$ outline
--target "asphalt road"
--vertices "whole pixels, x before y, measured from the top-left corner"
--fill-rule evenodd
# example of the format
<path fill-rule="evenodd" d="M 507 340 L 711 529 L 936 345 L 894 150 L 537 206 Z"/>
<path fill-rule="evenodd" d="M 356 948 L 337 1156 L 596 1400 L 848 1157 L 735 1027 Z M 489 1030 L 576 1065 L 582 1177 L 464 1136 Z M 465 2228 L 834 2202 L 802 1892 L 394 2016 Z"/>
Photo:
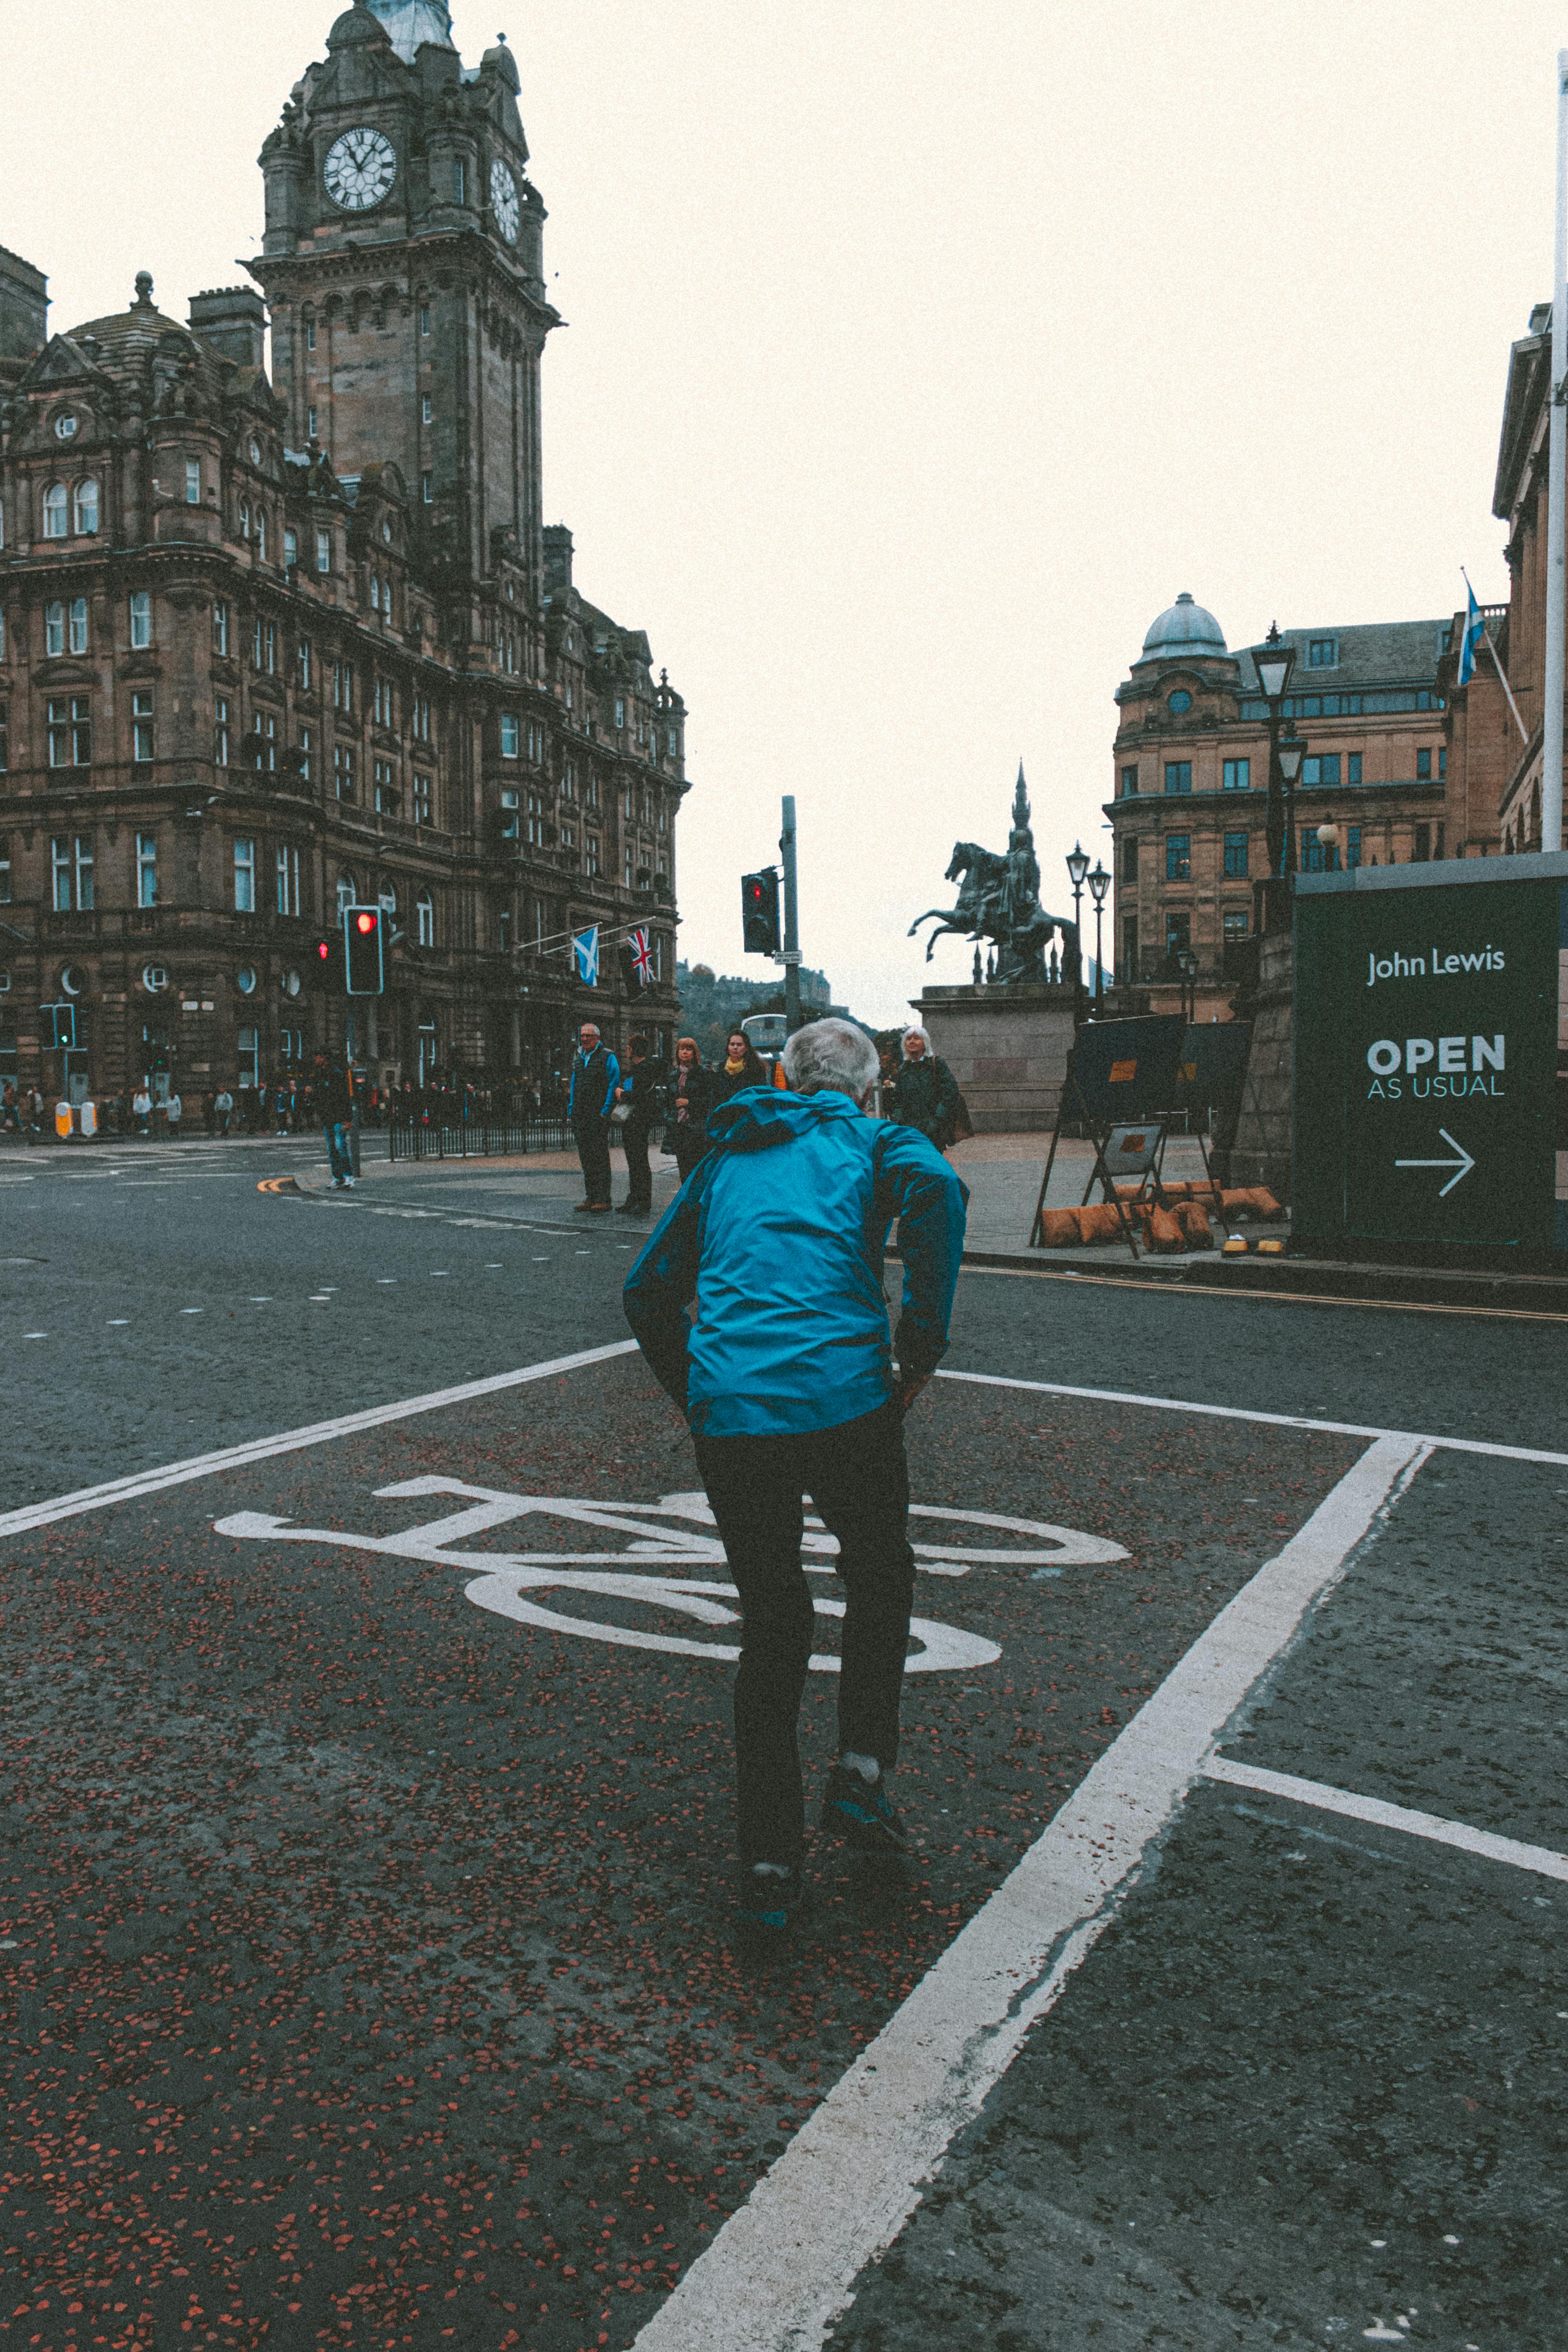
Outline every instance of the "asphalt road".
<path fill-rule="evenodd" d="M 1568 1482 L 1558 1325 L 974 1274 L 963 1280 L 950 1369 L 992 1380 L 939 1381 L 910 1424 L 921 1570 L 899 1793 L 921 1843 L 917 1890 L 893 1899 L 819 1847 L 816 1914 L 797 1958 L 760 1978 L 730 1950 L 727 1594 L 682 1426 L 627 1354 L 332 1433 L 60 1517 L 50 1496 L 619 1342 L 629 1221 L 573 1218 L 562 1177 L 431 1167 L 371 1177 L 352 1197 L 257 1191 L 317 1159 L 309 1141 L 255 1150 L 0 1159 L 5 1240 L 6 1797 L 0 1906 L 10 2146 L 0 2166 L 0 2338 L 54 2348 L 223 2344 L 622 2347 L 663 2310 L 676 2344 L 784 2344 L 777 2310 L 820 2242 L 810 2220 L 772 2285 L 743 2238 L 812 2129 L 938 1981 L 959 1986 L 973 1936 L 1013 1934 L 1018 1868 L 1133 1748 L 1230 1601 L 1258 1617 L 1266 1562 L 1318 1529 L 1371 1457 L 1361 1435 L 1259 1421 L 1266 1412 L 1428 1433 L 1386 1503 L 1224 1725 L 1214 1766 L 1187 1771 L 1016 2053 L 991 2079 L 955 2056 L 944 2159 L 896 2211 L 900 2084 L 882 2068 L 895 2128 L 850 2147 L 849 2195 L 895 2216 L 857 2255 L 830 2341 L 871 2347 L 1431 2344 L 1485 2352 L 1561 2344 L 1565 1903 L 1561 1500 Z M 805 1709 L 810 1769 L 832 1755 L 833 1581 L 822 1559 L 821 1660 Z M 1028 1383 L 1104 1389 L 1225 1412 L 1053 1396 Z M 686 2315 L 707 2275 L 721 2276 L 728 2333 Z M 1517 1842 L 1507 1850 L 1437 1842 L 1427 1817 Z M 1556 1465 L 1468 1450 L 1487 1442 L 1565 1451 Z M 1399 1808 L 1397 1827 L 1345 1812 L 1346 1797 Z"/>

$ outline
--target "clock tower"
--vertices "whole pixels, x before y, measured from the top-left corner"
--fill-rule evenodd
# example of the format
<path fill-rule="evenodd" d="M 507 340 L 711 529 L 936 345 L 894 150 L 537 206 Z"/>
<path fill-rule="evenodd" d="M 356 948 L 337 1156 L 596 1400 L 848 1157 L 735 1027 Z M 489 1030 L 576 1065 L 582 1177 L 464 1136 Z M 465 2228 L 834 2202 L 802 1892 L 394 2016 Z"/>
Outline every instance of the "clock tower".
<path fill-rule="evenodd" d="M 348 488 L 373 464 L 396 469 L 421 561 L 445 594 L 455 635 L 494 640 L 500 603 L 538 613 L 542 593 L 540 358 L 556 314 L 546 301 L 541 257 L 544 205 L 529 181 L 515 59 L 503 41 L 466 69 L 452 42 L 446 0 L 357 0 L 331 27 L 327 58 L 306 70 L 261 152 L 267 205 L 263 254 L 252 266 L 271 307 L 274 384 L 287 412 L 287 441 L 302 452 L 314 441 Z"/>

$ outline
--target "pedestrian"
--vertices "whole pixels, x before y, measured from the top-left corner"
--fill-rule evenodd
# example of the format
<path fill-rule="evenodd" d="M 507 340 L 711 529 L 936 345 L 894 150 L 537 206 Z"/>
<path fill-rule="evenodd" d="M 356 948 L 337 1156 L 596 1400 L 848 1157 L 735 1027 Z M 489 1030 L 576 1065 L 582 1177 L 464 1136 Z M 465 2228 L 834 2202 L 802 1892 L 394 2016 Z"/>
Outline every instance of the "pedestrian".
<path fill-rule="evenodd" d="M 311 1094 L 322 1121 L 333 1189 L 353 1189 L 355 1181 L 352 1155 L 353 1087 L 349 1070 L 342 1059 L 321 1051 L 315 1056 L 315 1080 Z"/>
<path fill-rule="evenodd" d="M 234 1097 L 226 1084 L 215 1097 L 213 1108 L 217 1133 L 223 1138 L 228 1138 L 235 1108 Z"/>
<path fill-rule="evenodd" d="M 664 1150 L 675 1155 L 681 1185 L 710 1149 L 706 1120 L 715 1102 L 714 1076 L 701 1063 L 696 1040 L 687 1036 L 677 1042 L 674 1071 L 668 1088 L 670 1116 L 666 1126 Z"/>
<path fill-rule="evenodd" d="M 649 1059 L 647 1038 L 635 1034 L 628 1045 L 629 1062 L 616 1091 L 617 1108 L 624 1107 L 625 1116 L 620 1127 L 620 1139 L 627 1167 L 628 1194 L 619 1213 L 643 1216 L 652 1213 L 652 1181 L 648 1152 L 650 1130 L 658 1108 L 658 1067 Z"/>
<path fill-rule="evenodd" d="M 742 1031 L 731 1032 L 727 1041 L 726 1060 L 714 1075 L 714 1105 L 727 1101 L 736 1093 L 753 1087 L 771 1084 L 768 1067 Z"/>
<path fill-rule="evenodd" d="M 943 1153 L 955 1139 L 963 1101 L 949 1066 L 932 1052 L 929 1034 L 921 1024 L 912 1024 L 902 1034 L 900 1060 L 893 1075 L 890 1098 L 884 1095 L 884 1111 L 898 1124 L 917 1129 Z"/>
<path fill-rule="evenodd" d="M 132 1097 L 132 1115 L 136 1135 L 144 1139 L 150 1136 L 152 1111 L 152 1096 L 144 1079 L 137 1084 Z"/>
<path fill-rule="evenodd" d="M 863 1116 L 879 1076 L 876 1049 L 858 1027 L 829 1017 L 791 1036 L 783 1056 L 790 1091 L 743 1092 L 711 1114 L 712 1146 L 639 1255 L 625 1287 L 626 1318 L 655 1374 L 684 1412 L 742 1610 L 741 1658 L 733 1694 L 742 1934 L 752 1945 L 782 1942 L 801 1911 L 805 1813 L 796 1724 L 813 1644 L 814 1605 L 800 1558 L 805 1494 L 839 1545 L 837 1568 L 846 1593 L 837 1757 L 827 1777 L 820 1822 L 898 1874 L 906 1871 L 910 1842 L 889 1799 L 913 1587 L 902 1418 L 943 1355 L 965 1228 L 966 1189 L 921 1134 Z M 891 1348 L 882 1285 L 886 1234 L 900 1220 L 904 1271 L 901 1315 Z"/>
<path fill-rule="evenodd" d="M 609 1124 L 620 1076 L 616 1056 L 603 1043 L 598 1026 L 591 1021 L 583 1024 L 579 1032 L 579 1048 L 573 1060 L 568 1110 L 584 1176 L 586 1198 L 576 1205 L 575 1213 L 608 1213 L 612 1206 L 609 1153 Z"/>
<path fill-rule="evenodd" d="M 178 1139 L 183 1117 L 183 1103 L 177 1091 L 172 1087 L 163 1106 L 167 1137 L 172 1140 Z"/>
<path fill-rule="evenodd" d="M 7 1080 L 0 1096 L 0 1130 L 9 1130 L 22 1134 L 22 1122 L 16 1085 Z"/>
<path fill-rule="evenodd" d="M 205 1130 L 209 1139 L 216 1135 L 216 1096 L 210 1092 L 204 1095 L 202 1100 Z"/>

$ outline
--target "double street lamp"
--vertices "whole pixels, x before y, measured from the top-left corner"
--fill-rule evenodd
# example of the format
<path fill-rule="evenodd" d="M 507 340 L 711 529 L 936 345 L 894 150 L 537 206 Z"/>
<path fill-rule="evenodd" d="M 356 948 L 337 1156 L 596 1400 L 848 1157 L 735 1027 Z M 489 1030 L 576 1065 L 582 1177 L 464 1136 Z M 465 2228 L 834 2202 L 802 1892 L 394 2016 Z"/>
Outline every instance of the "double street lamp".
<path fill-rule="evenodd" d="M 1112 877 L 1104 868 L 1101 861 L 1097 858 L 1095 868 L 1087 876 L 1087 883 L 1094 906 L 1096 917 L 1096 969 L 1094 994 L 1097 1015 L 1103 998 L 1102 935 L 1101 929 L 1103 908 Z"/>
<path fill-rule="evenodd" d="M 1307 746 L 1294 731 L 1282 736 L 1282 709 L 1296 658 L 1295 648 L 1281 640 L 1274 624 L 1264 645 L 1254 649 L 1252 658 L 1268 709 L 1269 760 L 1266 831 L 1269 879 L 1261 895 L 1266 919 L 1260 929 L 1282 928 L 1288 887 L 1283 883 L 1293 864 L 1294 820 L 1293 796 Z"/>
<path fill-rule="evenodd" d="M 1080 844 L 1075 841 L 1074 850 L 1065 859 L 1073 892 L 1075 912 L 1074 920 L 1074 971 L 1073 975 L 1075 1024 L 1080 1016 L 1082 984 L 1081 963 L 1081 936 L 1079 912 L 1082 889 L 1089 870 L 1089 857 L 1082 851 Z"/>
<path fill-rule="evenodd" d="M 1178 950 L 1175 959 L 1182 979 L 1182 1016 L 1189 1024 L 1195 1021 L 1195 981 L 1198 969 L 1197 954 L 1188 946 Z"/>

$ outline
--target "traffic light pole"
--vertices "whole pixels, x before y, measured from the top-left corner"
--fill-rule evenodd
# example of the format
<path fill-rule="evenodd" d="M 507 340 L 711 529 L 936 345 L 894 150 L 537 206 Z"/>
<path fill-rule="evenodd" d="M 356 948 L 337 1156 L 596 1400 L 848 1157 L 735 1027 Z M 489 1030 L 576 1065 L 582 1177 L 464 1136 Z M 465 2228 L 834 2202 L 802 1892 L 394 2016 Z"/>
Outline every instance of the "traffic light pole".
<path fill-rule="evenodd" d="M 801 1026 L 799 972 L 801 961 L 798 928 L 795 804 L 793 794 L 783 798 L 783 828 L 780 840 L 784 881 L 784 949 L 785 1011 L 787 1032 L 792 1034 Z"/>
<path fill-rule="evenodd" d="M 361 1172 L 361 1118 L 359 1091 L 355 1079 L 355 1056 L 356 1025 L 354 998 L 349 997 L 347 1003 L 345 1054 L 346 1071 L 351 1098 L 351 1128 L 349 1142 L 352 1172 L 357 1182 Z"/>

